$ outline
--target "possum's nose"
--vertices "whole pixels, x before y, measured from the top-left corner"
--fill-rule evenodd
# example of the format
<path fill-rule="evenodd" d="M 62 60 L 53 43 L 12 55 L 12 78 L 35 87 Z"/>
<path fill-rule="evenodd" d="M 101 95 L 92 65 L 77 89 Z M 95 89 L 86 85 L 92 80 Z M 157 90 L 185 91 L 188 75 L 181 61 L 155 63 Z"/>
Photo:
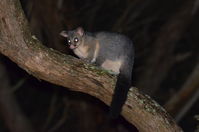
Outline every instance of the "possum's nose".
<path fill-rule="evenodd" d="M 75 49 L 76 47 L 76 45 L 71 44 L 70 47 L 70 49 Z"/>

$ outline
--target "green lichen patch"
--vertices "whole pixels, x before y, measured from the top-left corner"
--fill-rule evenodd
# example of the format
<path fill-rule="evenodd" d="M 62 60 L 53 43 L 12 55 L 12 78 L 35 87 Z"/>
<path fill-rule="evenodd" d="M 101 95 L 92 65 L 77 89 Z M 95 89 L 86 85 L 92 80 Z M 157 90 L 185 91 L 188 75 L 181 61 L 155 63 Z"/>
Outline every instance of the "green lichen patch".
<path fill-rule="evenodd" d="M 128 95 L 129 96 L 131 97 L 138 102 L 139 105 L 140 103 L 140 108 L 141 106 L 144 110 L 157 117 L 166 124 L 168 125 L 166 126 L 164 126 L 169 128 L 169 126 L 175 124 L 173 119 L 170 116 L 165 110 L 164 108 L 160 106 L 157 102 L 150 98 L 150 96 L 142 94 L 140 94 L 138 90 L 134 88 L 131 88 Z"/>
<path fill-rule="evenodd" d="M 94 65 L 85 63 L 83 65 L 85 69 L 86 69 L 93 72 L 97 73 L 99 75 L 103 75 L 114 76 L 116 75 L 110 74 L 110 71 L 104 69 Z"/>

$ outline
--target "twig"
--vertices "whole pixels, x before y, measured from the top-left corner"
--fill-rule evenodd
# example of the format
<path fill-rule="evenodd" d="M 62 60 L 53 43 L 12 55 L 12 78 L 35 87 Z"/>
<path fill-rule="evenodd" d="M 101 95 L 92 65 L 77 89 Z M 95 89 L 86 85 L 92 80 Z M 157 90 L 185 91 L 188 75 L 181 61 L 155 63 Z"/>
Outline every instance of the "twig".
<path fill-rule="evenodd" d="M 199 0 L 196 0 L 194 4 L 194 7 L 192 11 L 192 14 L 196 14 L 197 10 L 198 12 L 199 4 Z"/>
<path fill-rule="evenodd" d="M 53 126 L 52 128 L 47 131 L 49 132 L 53 132 L 57 130 L 57 129 L 63 125 L 66 120 L 66 119 L 68 116 L 67 111 L 68 107 L 67 106 L 69 105 L 65 105 L 65 107 L 64 107 L 62 115 L 59 121 L 56 121 L 58 122 L 54 125 Z"/>
<path fill-rule="evenodd" d="M 187 112 L 189 109 L 190 111 L 190 109 L 197 100 L 198 100 L 199 96 L 199 85 L 198 87 L 198 91 L 197 89 L 196 93 L 194 93 L 190 100 L 189 99 L 187 103 L 185 103 L 185 104 L 180 111 L 176 116 L 175 118 L 176 122 L 179 122 L 184 116 Z"/>
<path fill-rule="evenodd" d="M 199 63 L 198 63 L 195 68 L 192 72 L 190 76 L 178 93 L 177 93 L 169 100 L 165 106 L 165 107 L 169 112 L 170 114 L 175 115 L 176 115 L 176 120 L 179 121 L 186 112 L 198 98 L 199 94 L 198 92 L 199 84 Z"/>
<path fill-rule="evenodd" d="M 25 116 L 18 105 L 14 97 L 13 92 L 10 91 L 11 87 L 9 81 L 9 79 L 3 64 L 0 61 L 0 79 L 2 82 L 1 81 L 0 92 L 0 112 L 1 116 L 4 121 L 6 126 L 10 132 L 34 132 L 32 127 L 29 121 Z"/>
<path fill-rule="evenodd" d="M 169 19 L 161 28 L 156 40 L 155 39 L 153 50 L 151 54 L 146 63 L 146 70 L 144 70 L 140 76 L 140 80 L 137 84 L 137 86 L 143 88 L 146 93 L 151 95 L 157 90 L 170 69 L 170 68 L 174 63 L 174 57 L 173 52 L 175 48 L 175 44 L 179 41 L 186 30 L 188 26 L 192 20 L 193 16 L 191 13 L 192 13 L 193 4 L 195 0 L 188 0 L 190 1 L 185 1 L 178 11 Z"/>
<path fill-rule="evenodd" d="M 48 114 L 47 118 L 43 126 L 42 132 L 45 132 L 48 127 L 48 126 L 52 120 L 55 113 L 55 107 L 56 109 L 55 105 L 57 100 L 57 96 L 58 95 L 54 94 L 51 100 L 51 101 Z"/>
<path fill-rule="evenodd" d="M 27 80 L 27 78 L 23 78 L 21 79 L 11 88 L 11 92 L 16 92 Z"/>

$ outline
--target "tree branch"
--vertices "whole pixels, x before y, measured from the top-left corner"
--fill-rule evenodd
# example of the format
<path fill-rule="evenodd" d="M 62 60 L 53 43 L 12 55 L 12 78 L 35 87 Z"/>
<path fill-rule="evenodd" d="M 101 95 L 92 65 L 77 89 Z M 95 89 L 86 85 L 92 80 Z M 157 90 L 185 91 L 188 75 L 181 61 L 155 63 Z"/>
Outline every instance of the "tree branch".
<path fill-rule="evenodd" d="M 16 63 L 22 68 L 37 78 L 42 79 L 55 84 L 65 87 L 69 88 L 74 91 L 78 91 L 86 93 L 96 97 L 101 100 L 105 103 L 109 105 L 110 104 L 113 91 L 114 87 L 115 87 L 116 77 L 109 74 L 105 71 L 91 65 L 85 63 L 77 59 L 70 56 L 64 55 L 52 49 L 50 49 L 44 46 L 33 36 L 31 36 L 28 26 L 19 2 L 18 0 L 1 0 L 0 7 L 0 52 L 11 59 L 12 61 Z M 156 102 L 152 101 L 149 97 L 139 93 L 136 89 L 129 91 L 127 102 L 123 108 L 122 114 L 127 120 L 133 124 L 142 132 L 153 132 L 157 131 L 166 132 L 177 132 L 182 130 L 177 126 L 173 120 Z"/>

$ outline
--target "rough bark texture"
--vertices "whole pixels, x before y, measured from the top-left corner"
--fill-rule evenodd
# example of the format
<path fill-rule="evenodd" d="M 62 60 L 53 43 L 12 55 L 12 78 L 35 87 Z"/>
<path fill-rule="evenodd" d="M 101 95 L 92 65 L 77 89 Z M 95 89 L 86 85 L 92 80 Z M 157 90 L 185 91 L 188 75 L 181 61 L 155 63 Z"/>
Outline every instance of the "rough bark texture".
<path fill-rule="evenodd" d="M 25 18 L 18 0 L 1 0 L 0 5 L 0 52 L 11 59 L 12 61 L 16 63 L 30 74 L 38 78 L 38 79 L 42 79 L 61 86 L 69 88 L 74 91 L 78 91 L 86 93 L 96 97 L 104 102 L 109 105 L 111 101 L 113 90 L 115 86 L 116 78 L 106 72 L 72 57 L 64 55 L 52 49 L 50 49 L 42 45 L 35 37 L 30 34 L 26 19 Z M 129 91 L 128 99 L 123 109 L 122 114 L 125 118 L 127 120 L 133 124 L 142 132 L 175 132 L 182 131 L 175 123 L 171 117 L 155 102 L 150 99 L 149 97 L 139 93 L 136 89 Z"/>

